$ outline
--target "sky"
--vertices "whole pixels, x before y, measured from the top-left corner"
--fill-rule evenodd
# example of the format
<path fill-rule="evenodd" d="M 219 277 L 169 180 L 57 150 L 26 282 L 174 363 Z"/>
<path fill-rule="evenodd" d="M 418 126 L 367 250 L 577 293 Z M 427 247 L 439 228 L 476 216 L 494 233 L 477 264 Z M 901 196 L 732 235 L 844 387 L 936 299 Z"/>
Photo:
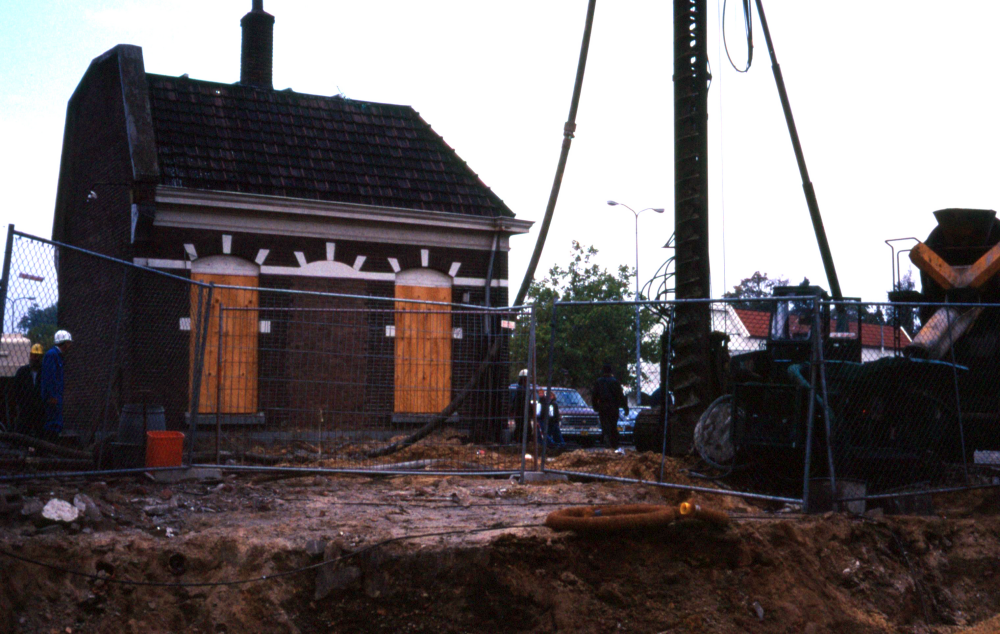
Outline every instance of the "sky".
<path fill-rule="evenodd" d="M 924 239 L 935 224 L 932 211 L 946 207 L 995 208 L 1000 204 L 1000 125 L 994 106 L 1000 83 L 994 40 L 1000 2 L 953 0 L 946 11 L 930 0 L 820 3 L 797 0 L 765 0 L 768 21 L 844 294 L 883 302 L 892 280 L 890 251 L 883 240 L 911 236 Z M 274 87 L 278 89 L 413 106 L 520 218 L 541 222 L 548 199 L 570 103 L 587 5 L 587 0 L 389 0 L 345 1 L 265 0 L 264 9 L 274 15 Z M 252 0 L 36 0 L 29 2 L 0 1 L 4 17 L 0 24 L 0 223 L 49 238 L 57 184 L 66 103 L 93 58 L 120 42 L 142 46 L 146 72 L 222 82 L 239 81 L 240 21 Z M 611 198 L 637 209 L 662 206 L 668 213 L 644 212 L 639 219 L 639 272 L 643 283 L 671 253 L 662 248 L 673 231 L 672 30 L 669 0 L 599 0 L 574 140 L 551 230 L 539 266 L 539 274 L 568 259 L 572 240 L 597 247 L 602 266 L 635 265 L 635 217 L 625 209 L 605 204 Z M 709 54 L 713 79 L 709 95 L 710 232 L 713 294 L 717 296 L 757 270 L 798 282 L 804 277 L 828 289 L 756 12 L 753 65 L 746 75 L 734 72 L 720 43 L 722 0 L 709 0 Z M 727 42 L 738 66 L 747 57 L 740 2 L 732 1 L 725 12 Z M 530 258 L 536 232 L 512 239 L 509 278 L 513 296 Z"/>

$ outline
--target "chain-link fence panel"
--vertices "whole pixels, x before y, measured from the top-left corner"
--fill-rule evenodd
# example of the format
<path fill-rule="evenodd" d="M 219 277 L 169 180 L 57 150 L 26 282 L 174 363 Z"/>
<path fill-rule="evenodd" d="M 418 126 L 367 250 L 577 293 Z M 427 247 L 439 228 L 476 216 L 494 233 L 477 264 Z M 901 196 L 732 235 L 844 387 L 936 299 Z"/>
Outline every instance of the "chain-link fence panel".
<path fill-rule="evenodd" d="M 565 445 L 554 444 L 545 464 L 549 471 L 691 488 L 706 488 L 785 501 L 800 501 L 813 508 L 831 508 L 838 499 L 854 511 L 864 499 L 905 512 L 933 492 L 995 485 L 1000 474 L 1000 393 L 995 389 L 1000 373 L 1000 307 L 981 304 L 869 304 L 856 301 L 828 302 L 817 288 L 785 288 L 768 298 L 677 302 L 627 302 L 559 303 L 539 324 L 539 345 L 549 349 L 548 384 L 552 385 L 556 402 L 571 392 L 580 405 L 572 413 L 588 412 L 596 438 L 565 438 L 570 415 L 562 415 Z M 695 428 L 678 434 L 676 342 L 687 334 L 676 323 L 677 306 L 701 305 L 712 329 L 702 360 L 713 401 L 702 403 Z M 652 405 L 638 415 L 631 439 L 614 437 L 600 420 L 601 401 L 615 400 Z M 607 363 L 621 390 L 602 397 L 596 378 Z M 635 362 L 635 311 L 640 314 L 640 362 Z M 627 425 L 623 410 L 619 412 L 619 432 Z"/>
<path fill-rule="evenodd" d="M 530 333 L 530 311 L 477 309 L 444 302 L 426 288 L 427 302 L 412 298 L 385 298 L 225 286 L 216 288 L 205 347 L 205 380 L 196 418 L 195 460 L 228 465 L 394 472 L 504 472 L 520 470 L 522 437 L 512 409 L 518 368 L 528 368 L 528 360 L 517 356 L 529 347 L 512 345 L 516 333 Z"/>
<path fill-rule="evenodd" d="M 903 510 L 928 501 L 930 492 L 993 485 L 1000 474 L 1000 436 L 997 424 L 1000 417 L 1000 393 L 996 388 L 1000 375 L 1000 307 L 992 305 L 924 304 L 904 308 L 915 314 L 911 322 L 919 328 L 914 333 L 896 325 L 892 311 L 901 311 L 898 305 L 874 304 L 860 307 L 870 323 L 861 323 L 861 337 L 865 352 L 862 364 L 824 359 L 820 397 L 829 403 L 831 460 L 823 475 L 841 481 L 835 487 L 841 499 L 866 499 Z"/>
<path fill-rule="evenodd" d="M 730 383 L 741 382 L 740 400 L 759 398 L 773 382 L 778 400 L 785 401 L 788 392 L 800 389 L 781 369 L 765 364 L 772 302 L 685 302 L 689 313 L 703 312 L 711 327 L 702 362 L 709 376 L 701 377 L 710 387 L 713 400 L 702 404 L 698 427 L 680 431 L 676 400 L 677 338 L 687 335 L 676 328 L 677 302 L 641 302 L 556 302 L 552 308 L 538 306 L 539 351 L 548 350 L 548 368 L 541 373 L 543 385 L 550 384 L 560 411 L 559 438 L 552 438 L 545 464 L 548 471 L 717 492 L 730 491 L 752 496 L 761 495 L 785 501 L 801 499 L 802 473 L 801 442 L 787 448 L 753 436 L 761 420 L 732 415 L 746 410 L 746 404 L 734 410 Z M 757 469 L 755 463 L 762 452 L 745 448 L 759 444 L 781 468 Z M 792 436 L 801 432 L 805 412 L 798 421 L 788 420 Z M 731 372 L 733 367 L 740 369 L 733 382 Z"/>
<path fill-rule="evenodd" d="M 4 381 L 0 469 L 7 477 L 55 472 L 179 467 L 182 461 L 191 396 L 201 363 L 189 326 L 203 306 L 207 306 L 210 288 L 180 277 L 164 274 L 75 248 L 13 232 L 10 245 L 0 375 Z"/>

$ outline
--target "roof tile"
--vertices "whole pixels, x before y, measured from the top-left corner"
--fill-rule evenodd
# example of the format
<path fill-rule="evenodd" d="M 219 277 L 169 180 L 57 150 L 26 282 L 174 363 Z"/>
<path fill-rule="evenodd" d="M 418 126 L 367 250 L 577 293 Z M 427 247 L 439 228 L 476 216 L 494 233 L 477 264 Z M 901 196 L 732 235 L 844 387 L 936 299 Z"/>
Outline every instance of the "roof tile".
<path fill-rule="evenodd" d="M 503 203 L 411 107 L 350 100 L 190 80 L 147 74 L 158 156 L 164 182 L 175 186 L 353 202 L 378 206 L 405 207 L 488 217 L 514 215 Z"/>

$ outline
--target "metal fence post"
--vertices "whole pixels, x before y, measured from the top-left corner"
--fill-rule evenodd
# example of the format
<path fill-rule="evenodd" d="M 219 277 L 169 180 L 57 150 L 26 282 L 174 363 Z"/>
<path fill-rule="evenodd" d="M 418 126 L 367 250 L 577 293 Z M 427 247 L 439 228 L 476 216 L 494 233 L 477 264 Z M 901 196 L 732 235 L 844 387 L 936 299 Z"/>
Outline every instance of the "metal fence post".
<path fill-rule="evenodd" d="M 665 465 L 665 459 L 667 451 L 667 440 L 669 437 L 669 414 L 671 397 L 670 396 L 670 356 L 672 352 L 672 339 L 674 324 L 675 310 L 675 305 L 671 303 L 666 348 L 662 351 L 662 355 L 667 359 L 662 396 L 663 410 L 663 431 L 661 451 L 661 458 L 659 474 L 659 482 L 663 481 Z M 635 433 L 633 426 L 633 436 Z"/>
<path fill-rule="evenodd" d="M 219 306 L 217 352 L 216 393 L 216 410 L 215 414 L 216 430 L 216 436 L 215 440 L 216 450 L 216 464 L 221 464 L 221 423 L 222 389 L 223 383 L 222 379 L 223 339 L 223 323 L 225 307 L 220 302 Z"/>
<path fill-rule="evenodd" d="M 822 404 L 827 448 L 827 454 L 831 491 L 831 496 L 835 503 L 834 508 L 839 508 L 837 501 L 838 496 L 836 485 L 835 469 L 832 446 L 833 442 L 830 418 L 830 410 L 825 371 L 825 362 L 822 339 L 820 335 L 819 343 L 816 347 Z M 822 333 L 821 317 L 818 311 L 814 311 L 814 328 L 817 333 Z M 859 331 L 858 336 L 860 341 L 861 334 Z"/>
<path fill-rule="evenodd" d="M 12 222 L 8 227 L 2 270 L 0 274 L 0 332 L 5 331 L 6 307 L 6 300 L 8 291 L 10 267 L 12 255 L 13 242 L 15 227 Z M 16 324 L 12 324 L 12 329 L 15 325 Z"/>
<path fill-rule="evenodd" d="M 193 464 L 193 451 L 196 441 L 198 422 L 198 418 L 200 411 L 200 398 L 204 367 L 204 356 L 214 291 L 214 283 L 210 283 L 206 291 L 204 286 L 199 286 L 199 299 L 196 313 L 197 317 L 193 352 L 194 356 L 194 365 L 192 373 L 192 380 L 191 397 L 189 405 L 189 422 L 188 465 Z"/>
<path fill-rule="evenodd" d="M 524 402 L 522 424 L 521 459 L 520 478 L 523 483 L 526 467 L 526 461 L 528 434 L 528 429 L 530 425 L 529 411 L 534 381 L 534 377 L 530 376 L 532 365 L 532 361 L 534 354 L 534 316 L 531 312 L 529 319 L 529 334 L 527 366 L 529 375 L 526 379 L 526 392 Z"/>
<path fill-rule="evenodd" d="M 550 324 L 550 342 L 548 358 L 548 373 L 545 397 L 548 398 L 548 394 L 553 386 L 554 361 L 554 349 L 557 327 L 557 317 L 556 312 L 558 307 L 557 302 L 553 299 L 552 308 L 552 316 Z M 547 414 L 545 421 L 545 425 L 543 432 L 546 438 L 546 442 L 543 446 L 541 468 L 544 473 L 546 466 L 547 452 L 548 426 L 551 420 Z"/>
<path fill-rule="evenodd" d="M 531 359 L 530 371 L 532 388 L 531 395 L 533 400 L 535 400 L 535 405 L 530 409 L 535 418 L 534 423 L 534 444 L 535 450 L 533 464 L 533 470 L 537 470 L 539 463 L 539 456 L 543 455 L 545 451 L 545 437 L 543 436 L 541 440 L 541 448 L 539 448 L 539 435 L 541 431 L 539 410 L 538 385 L 536 340 L 536 318 L 535 305 L 531 305 L 531 329 L 530 333 Z"/>
<path fill-rule="evenodd" d="M 803 513 L 809 513 L 809 481 L 811 465 L 813 432 L 813 425 L 815 409 L 818 358 L 817 347 L 820 343 L 820 334 L 818 329 L 814 326 L 811 330 L 813 346 L 810 364 L 810 380 L 809 401 L 806 425 L 806 440 L 803 479 L 802 508 Z M 819 297 L 814 297 L 812 303 L 812 309 L 815 313 L 819 308 Z"/>
<path fill-rule="evenodd" d="M 958 380 L 956 361 L 954 351 L 955 341 L 953 338 L 950 311 L 944 311 L 947 318 L 947 334 L 951 363 L 956 406 L 962 455 L 964 480 L 966 485 L 969 485 L 968 465 L 964 435 L 964 429 Z M 945 304 L 948 303 L 946 298 Z"/>

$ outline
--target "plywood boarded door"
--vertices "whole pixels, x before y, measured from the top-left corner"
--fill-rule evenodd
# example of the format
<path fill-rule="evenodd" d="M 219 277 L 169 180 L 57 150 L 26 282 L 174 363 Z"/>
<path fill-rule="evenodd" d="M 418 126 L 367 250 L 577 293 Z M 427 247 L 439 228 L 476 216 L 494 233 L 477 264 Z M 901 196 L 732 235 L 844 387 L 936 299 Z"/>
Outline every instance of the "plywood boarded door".
<path fill-rule="evenodd" d="M 249 414 L 257 411 L 258 391 L 258 310 L 259 305 L 258 278 L 254 276 L 192 272 L 192 280 L 219 285 L 245 287 L 240 289 L 218 288 L 214 290 L 205 346 L 203 374 L 199 399 L 199 413 Z M 192 370 L 195 357 L 194 343 L 198 325 L 192 318 L 191 355 Z M 191 315 L 197 315 L 197 288 L 191 288 Z M 221 353 L 220 359 L 220 306 L 235 310 L 222 310 Z"/>
<path fill-rule="evenodd" d="M 452 338 L 451 315 L 448 305 L 442 305 L 395 302 L 395 412 L 416 414 L 437 413 L 444 409 L 451 401 L 451 348 Z M 397 283 L 394 294 L 397 299 L 421 300 L 447 303 L 451 303 L 451 288 L 402 285 Z"/>

